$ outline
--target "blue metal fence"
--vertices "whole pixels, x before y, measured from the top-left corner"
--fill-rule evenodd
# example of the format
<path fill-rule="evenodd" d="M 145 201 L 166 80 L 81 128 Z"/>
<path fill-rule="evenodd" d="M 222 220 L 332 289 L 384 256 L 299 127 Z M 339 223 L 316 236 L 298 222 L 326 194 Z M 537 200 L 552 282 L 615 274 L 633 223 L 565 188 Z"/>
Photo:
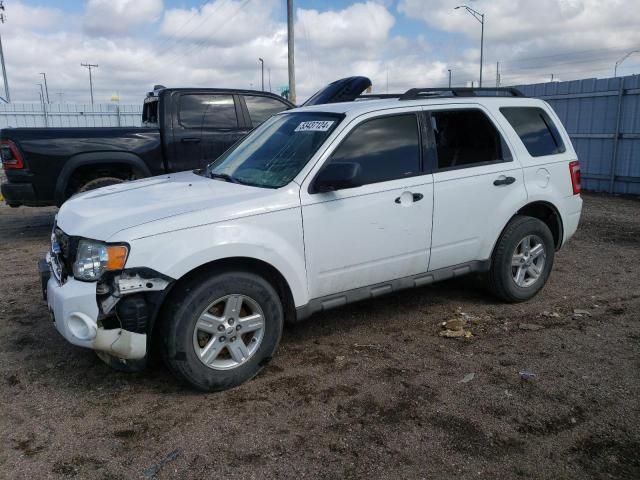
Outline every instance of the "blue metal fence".
<path fill-rule="evenodd" d="M 581 165 L 583 189 L 591 191 L 640 195 L 640 74 L 626 77 L 599 79 L 587 79 L 563 82 L 554 82 L 516 86 L 527 96 L 540 98 L 548 101 L 561 119 L 571 138 L 578 155 Z"/>

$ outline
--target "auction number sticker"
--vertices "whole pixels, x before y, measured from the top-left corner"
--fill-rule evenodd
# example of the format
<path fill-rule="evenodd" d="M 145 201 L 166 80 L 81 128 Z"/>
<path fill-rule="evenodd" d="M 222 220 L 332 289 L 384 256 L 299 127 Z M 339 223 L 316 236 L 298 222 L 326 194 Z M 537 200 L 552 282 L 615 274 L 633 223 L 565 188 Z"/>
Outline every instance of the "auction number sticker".
<path fill-rule="evenodd" d="M 334 123 L 334 121 L 306 121 L 300 123 L 294 130 L 295 132 L 318 131 L 323 132 L 329 130 Z"/>

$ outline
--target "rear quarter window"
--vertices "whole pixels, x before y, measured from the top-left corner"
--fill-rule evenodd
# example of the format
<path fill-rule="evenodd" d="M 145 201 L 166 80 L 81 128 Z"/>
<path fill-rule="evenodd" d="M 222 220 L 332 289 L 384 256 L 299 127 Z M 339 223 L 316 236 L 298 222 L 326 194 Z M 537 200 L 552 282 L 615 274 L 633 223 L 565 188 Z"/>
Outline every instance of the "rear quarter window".
<path fill-rule="evenodd" d="M 532 157 L 537 157 L 564 153 L 566 150 L 557 128 L 549 116 L 543 109 L 536 107 L 501 107 L 500 111 L 517 133 L 527 150 Z"/>

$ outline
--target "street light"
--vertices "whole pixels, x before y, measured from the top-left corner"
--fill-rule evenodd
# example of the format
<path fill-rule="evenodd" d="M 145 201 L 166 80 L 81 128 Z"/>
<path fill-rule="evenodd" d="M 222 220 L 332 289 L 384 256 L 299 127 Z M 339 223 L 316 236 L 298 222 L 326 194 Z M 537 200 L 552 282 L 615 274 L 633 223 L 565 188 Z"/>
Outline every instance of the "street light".
<path fill-rule="evenodd" d="M 264 60 L 261 58 L 259 58 L 259 60 L 261 63 L 261 67 L 262 91 L 264 91 Z"/>
<path fill-rule="evenodd" d="M 480 22 L 481 26 L 481 41 L 480 64 L 480 71 L 479 86 L 482 87 L 482 79 L 483 57 L 484 30 L 484 14 L 477 11 L 466 5 L 461 5 L 454 8 L 455 9 L 464 8 L 470 14 L 478 21 Z"/>
<path fill-rule="evenodd" d="M 448 83 L 448 87 L 451 88 L 451 81 L 452 73 L 451 69 L 448 69 L 448 79 L 449 79 Z"/>
<path fill-rule="evenodd" d="M 615 63 L 614 72 L 614 77 L 617 77 L 617 70 L 618 66 L 624 62 L 628 57 L 635 53 L 640 53 L 640 50 L 633 50 L 625 55 Z"/>

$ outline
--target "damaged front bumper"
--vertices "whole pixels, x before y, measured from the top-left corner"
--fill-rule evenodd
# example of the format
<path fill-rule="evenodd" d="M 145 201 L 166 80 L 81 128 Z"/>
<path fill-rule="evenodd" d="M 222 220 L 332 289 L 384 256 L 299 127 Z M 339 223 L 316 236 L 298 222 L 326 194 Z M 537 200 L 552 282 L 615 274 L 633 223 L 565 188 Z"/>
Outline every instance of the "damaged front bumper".
<path fill-rule="evenodd" d="M 122 278 L 115 282 L 117 290 L 114 295 L 101 295 L 103 300 L 99 301 L 98 283 L 80 281 L 70 277 L 64 278 L 60 277 L 56 260 L 50 254 L 39 264 L 39 268 L 43 290 L 43 295 L 47 302 L 52 319 L 57 330 L 67 341 L 75 345 L 107 353 L 121 359 L 128 360 L 144 359 L 147 352 L 147 332 L 136 332 L 114 326 L 112 320 L 117 316 L 115 307 L 120 299 L 143 290 L 162 290 L 169 284 L 164 280 L 142 283 L 131 277 Z"/>

